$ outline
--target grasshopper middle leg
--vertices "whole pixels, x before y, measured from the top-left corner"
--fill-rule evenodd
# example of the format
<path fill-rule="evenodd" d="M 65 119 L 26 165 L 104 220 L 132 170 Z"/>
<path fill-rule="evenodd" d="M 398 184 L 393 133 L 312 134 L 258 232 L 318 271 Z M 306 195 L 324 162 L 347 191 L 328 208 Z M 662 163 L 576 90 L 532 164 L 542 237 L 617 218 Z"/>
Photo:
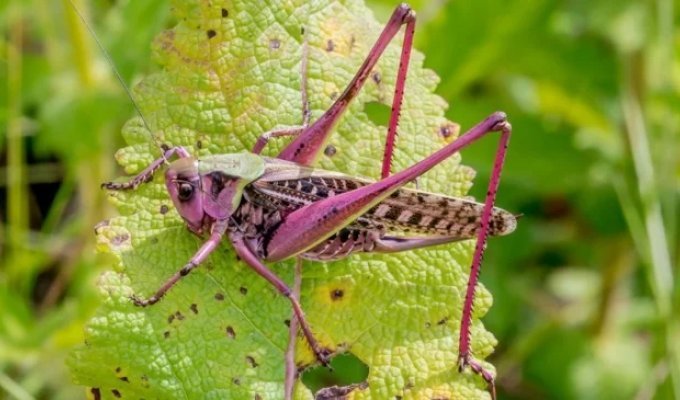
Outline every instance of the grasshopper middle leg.
<path fill-rule="evenodd" d="M 323 365 L 328 365 L 329 357 L 329 352 L 321 346 L 313 334 L 298 300 L 293 294 L 293 292 L 284 281 L 262 263 L 258 257 L 248 246 L 241 233 L 237 232 L 231 232 L 229 236 L 236 252 L 239 256 L 244 261 L 260 275 L 273 285 L 279 292 L 289 300 L 305 337 L 316 357 Z"/>
<path fill-rule="evenodd" d="M 260 154 L 271 138 L 290 136 L 296 137 L 308 128 L 311 116 L 308 98 L 307 87 L 307 70 L 309 53 L 308 38 L 303 27 L 301 33 L 303 37 L 303 41 L 302 58 L 300 66 L 300 75 L 301 85 L 300 90 L 302 106 L 302 125 L 271 130 L 259 136 L 252 150 L 253 154 Z"/>

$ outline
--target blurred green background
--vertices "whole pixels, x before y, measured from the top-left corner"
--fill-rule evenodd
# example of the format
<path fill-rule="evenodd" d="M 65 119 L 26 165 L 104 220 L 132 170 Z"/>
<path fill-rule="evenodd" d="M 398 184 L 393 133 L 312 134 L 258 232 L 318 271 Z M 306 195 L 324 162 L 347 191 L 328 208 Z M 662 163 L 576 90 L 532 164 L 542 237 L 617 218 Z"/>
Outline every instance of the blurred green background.
<path fill-rule="evenodd" d="M 494 110 L 507 111 L 515 128 L 499 195 L 499 206 L 523 215 L 519 229 L 512 236 L 490 241 L 481 279 L 494 295 L 495 305 L 484 321 L 500 342 L 490 361 L 498 367 L 500 399 L 680 399 L 680 294 L 677 275 L 680 192 L 680 35 L 678 6 L 673 1 L 595 0 L 551 1 L 547 0 L 411 1 L 419 16 L 415 47 L 427 55 L 425 64 L 442 78 L 437 92 L 451 104 L 447 117 L 468 127 Z M 63 361 L 70 348 L 82 341 L 82 326 L 97 306 L 96 279 L 107 264 L 95 257 L 93 226 L 112 212 L 98 184 L 121 174 L 112 156 L 121 145 L 120 126 L 133 114 L 132 107 L 91 36 L 70 9 L 68 1 L 0 1 L 0 223 L 1 260 L 0 269 L 0 398 L 72 399 L 84 397 L 84 389 L 72 385 Z M 76 2 L 91 21 L 125 80 L 132 83 L 156 67 L 150 59 L 150 41 L 161 30 L 172 25 L 166 0 L 130 1 Z M 464 152 L 464 162 L 479 172 L 472 194 L 482 199 L 496 143 L 490 138 Z M 368 1 L 383 22 L 394 7 L 394 1 Z"/>

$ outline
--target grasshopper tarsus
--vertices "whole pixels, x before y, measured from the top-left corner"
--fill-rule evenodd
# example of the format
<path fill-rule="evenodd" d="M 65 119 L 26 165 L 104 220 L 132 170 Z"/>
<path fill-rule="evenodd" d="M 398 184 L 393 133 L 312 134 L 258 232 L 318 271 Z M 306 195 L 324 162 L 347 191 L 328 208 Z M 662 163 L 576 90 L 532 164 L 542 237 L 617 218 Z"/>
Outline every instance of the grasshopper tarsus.
<path fill-rule="evenodd" d="M 331 355 L 334 353 L 330 349 L 323 347 L 318 347 L 312 350 L 315 355 L 315 357 L 319 363 L 325 367 L 330 371 L 334 369 L 330 366 Z"/>
<path fill-rule="evenodd" d="M 127 182 L 108 182 L 102 183 L 100 187 L 103 189 L 115 191 L 133 190 L 137 188 L 140 184 L 149 180 L 145 180 L 142 182 L 131 181 Z"/>
<path fill-rule="evenodd" d="M 132 295 L 128 298 L 130 298 L 135 306 L 144 308 L 152 305 L 156 303 L 161 299 L 155 296 L 149 297 L 151 298 L 144 299 L 136 295 Z"/>
<path fill-rule="evenodd" d="M 462 373 L 467 366 L 476 374 L 482 377 L 487 384 L 488 389 L 492 400 L 496 400 L 495 378 L 493 374 L 482 366 L 482 364 L 475 359 L 468 353 L 461 353 L 458 357 L 458 370 Z"/>

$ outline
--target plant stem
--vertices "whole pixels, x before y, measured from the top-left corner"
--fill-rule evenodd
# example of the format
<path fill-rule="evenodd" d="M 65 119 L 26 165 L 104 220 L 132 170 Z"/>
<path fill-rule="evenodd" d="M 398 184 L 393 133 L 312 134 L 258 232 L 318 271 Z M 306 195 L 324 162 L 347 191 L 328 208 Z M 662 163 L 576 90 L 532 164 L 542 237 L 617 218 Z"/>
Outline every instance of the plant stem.
<path fill-rule="evenodd" d="M 11 3 L 8 11 L 9 19 L 9 42 L 7 48 L 8 77 L 7 82 L 8 109 L 7 128 L 8 158 L 7 178 L 8 198 L 7 214 L 8 222 L 7 236 L 8 250 L 8 258 L 16 259 L 24 245 L 28 228 L 28 189 L 26 179 L 24 146 L 22 124 L 22 52 L 24 31 L 21 4 L 16 1 Z M 8 275 L 12 281 L 21 272 L 12 267 L 20 264 L 11 261 L 7 266 Z"/>

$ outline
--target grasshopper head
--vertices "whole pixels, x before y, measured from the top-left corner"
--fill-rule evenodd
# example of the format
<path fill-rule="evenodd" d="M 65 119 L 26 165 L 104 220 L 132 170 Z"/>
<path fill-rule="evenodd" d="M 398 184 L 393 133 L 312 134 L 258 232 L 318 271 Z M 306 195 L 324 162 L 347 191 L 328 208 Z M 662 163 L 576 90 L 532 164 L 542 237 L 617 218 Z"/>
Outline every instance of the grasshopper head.
<path fill-rule="evenodd" d="M 193 232 L 200 233 L 203 227 L 205 214 L 203 204 L 203 199 L 201 187 L 201 179 L 198 167 L 198 160 L 192 157 L 181 158 L 171 163 L 167 170 L 165 175 L 166 187 L 175 207 L 188 226 Z"/>
<path fill-rule="evenodd" d="M 265 161 L 260 157 L 250 153 L 239 153 L 207 156 L 199 160 L 192 157 L 181 158 L 171 163 L 166 172 L 166 186 L 169 194 L 177 210 L 192 231 L 200 235 L 210 223 L 216 220 L 227 220 L 240 205 L 245 186 L 258 178 L 265 172 Z"/>

